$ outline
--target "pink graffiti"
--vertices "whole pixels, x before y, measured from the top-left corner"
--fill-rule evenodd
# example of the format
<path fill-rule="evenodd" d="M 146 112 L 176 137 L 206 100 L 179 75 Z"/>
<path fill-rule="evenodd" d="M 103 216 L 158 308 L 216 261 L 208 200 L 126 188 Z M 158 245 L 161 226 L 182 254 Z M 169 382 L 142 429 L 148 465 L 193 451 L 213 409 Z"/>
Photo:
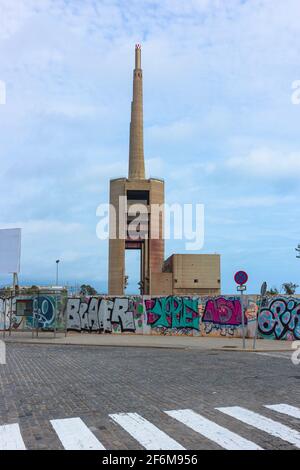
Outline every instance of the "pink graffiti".
<path fill-rule="evenodd" d="M 148 313 L 148 320 L 149 324 L 154 324 L 157 319 L 158 318 L 156 314 L 152 312 L 151 311 L 154 306 L 155 302 L 155 300 L 149 299 L 150 300 L 145 300 L 145 304 L 146 310 Z"/>
<path fill-rule="evenodd" d="M 202 320 L 205 322 L 211 322 L 209 323 L 228 325 L 233 325 L 237 326 L 242 324 L 242 317 L 241 306 L 240 301 L 236 299 L 226 299 L 222 297 L 218 297 L 220 298 L 208 300 L 206 304 L 205 309 Z M 247 318 L 245 318 L 245 325 L 247 322 Z"/>

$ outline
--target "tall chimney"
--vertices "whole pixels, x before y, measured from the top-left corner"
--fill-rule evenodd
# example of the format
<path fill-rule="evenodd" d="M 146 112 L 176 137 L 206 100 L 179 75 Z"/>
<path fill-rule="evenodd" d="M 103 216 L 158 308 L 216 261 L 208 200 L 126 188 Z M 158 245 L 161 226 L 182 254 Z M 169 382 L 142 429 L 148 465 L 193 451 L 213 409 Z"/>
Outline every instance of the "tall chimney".
<path fill-rule="evenodd" d="M 130 139 L 129 148 L 129 164 L 128 179 L 145 179 L 144 149 L 143 140 L 143 84 L 141 64 L 141 47 L 138 43 L 135 47 L 135 68 L 133 74 L 133 99 L 131 105 Z"/>

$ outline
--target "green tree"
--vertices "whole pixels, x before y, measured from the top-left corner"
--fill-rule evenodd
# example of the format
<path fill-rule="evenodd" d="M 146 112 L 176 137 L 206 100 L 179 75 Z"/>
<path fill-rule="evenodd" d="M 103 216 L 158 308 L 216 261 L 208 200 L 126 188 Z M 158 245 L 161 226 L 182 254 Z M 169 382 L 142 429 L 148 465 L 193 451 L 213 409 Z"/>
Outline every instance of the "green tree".
<path fill-rule="evenodd" d="M 282 288 L 284 292 L 284 294 L 289 295 L 294 295 L 296 291 L 296 289 L 300 286 L 294 283 L 290 282 L 288 283 L 284 283 L 282 286 Z"/>
<path fill-rule="evenodd" d="M 35 285 L 31 285 L 33 286 L 26 288 L 20 290 L 22 290 L 22 294 L 31 295 L 35 295 L 39 293 L 39 287 Z"/>
<path fill-rule="evenodd" d="M 6 298 L 6 297 L 10 297 L 12 291 L 11 287 L 9 287 L 5 286 L 5 287 L 0 288 L 0 296 Z"/>
<path fill-rule="evenodd" d="M 92 286 L 83 284 L 83 285 L 80 286 L 80 295 L 83 296 L 90 296 L 97 295 L 97 292 Z"/>
<path fill-rule="evenodd" d="M 273 287 L 269 289 L 266 293 L 266 295 L 270 296 L 274 295 L 278 295 L 279 293 L 278 289 L 275 287 Z"/>

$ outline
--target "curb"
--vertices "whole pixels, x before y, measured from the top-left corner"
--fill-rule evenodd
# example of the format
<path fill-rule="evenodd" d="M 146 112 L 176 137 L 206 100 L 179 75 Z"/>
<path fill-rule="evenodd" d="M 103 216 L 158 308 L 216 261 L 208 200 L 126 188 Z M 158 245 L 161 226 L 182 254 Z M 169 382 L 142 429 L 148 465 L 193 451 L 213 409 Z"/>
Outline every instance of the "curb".
<path fill-rule="evenodd" d="M 131 345 L 113 344 L 93 344 L 59 343 L 55 343 L 47 341 L 40 342 L 40 341 L 36 342 L 32 341 L 6 340 L 5 343 L 8 344 L 17 344 L 40 345 L 64 346 L 87 347 L 107 347 L 130 348 L 134 348 L 169 349 L 175 349 L 173 350 L 180 349 L 185 350 L 191 348 L 185 346 L 167 346 L 145 345 L 137 345 L 129 344 Z"/>
<path fill-rule="evenodd" d="M 204 348 L 200 348 L 196 346 L 184 346 L 180 345 L 176 346 L 166 345 L 167 346 L 155 345 L 125 344 L 96 344 L 64 343 L 55 343 L 52 341 L 42 340 L 44 341 L 37 341 L 30 340 L 26 341 L 22 340 L 8 340 L 4 339 L 6 344 L 17 344 L 40 345 L 65 346 L 88 347 L 103 347 L 134 348 L 161 349 L 170 349 L 174 350 L 178 349 L 183 350 L 215 351 L 236 352 L 259 353 L 257 352 L 270 353 L 292 352 L 292 349 L 267 349 L 256 348 L 255 350 L 247 348 L 245 349 L 238 347 L 233 346 Z"/>
<path fill-rule="evenodd" d="M 231 347 L 227 347 L 225 348 L 219 348 L 216 350 L 229 351 L 245 352 L 256 353 L 260 352 L 267 353 L 272 353 L 277 352 L 275 353 L 288 352 L 293 352 L 293 350 L 291 349 L 266 349 L 261 349 L 255 348 L 257 349 L 253 349 L 245 348 L 247 349 Z"/>

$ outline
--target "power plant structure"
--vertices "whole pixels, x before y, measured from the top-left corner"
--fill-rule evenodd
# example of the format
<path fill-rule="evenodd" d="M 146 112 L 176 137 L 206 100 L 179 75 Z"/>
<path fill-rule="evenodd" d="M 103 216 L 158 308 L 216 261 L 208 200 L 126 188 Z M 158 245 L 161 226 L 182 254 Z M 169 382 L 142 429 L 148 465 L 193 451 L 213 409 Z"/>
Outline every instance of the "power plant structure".
<path fill-rule="evenodd" d="M 135 67 L 133 73 L 133 97 L 131 105 L 130 137 L 129 142 L 129 160 L 128 177 L 110 179 L 110 203 L 114 210 L 110 215 L 109 242 L 109 254 L 108 291 L 109 295 L 123 295 L 126 284 L 125 255 L 125 250 L 140 250 L 140 290 L 143 295 L 183 295 L 187 294 L 216 295 L 220 294 L 221 289 L 220 272 L 220 254 L 174 254 L 165 261 L 164 221 L 165 186 L 163 179 L 153 178 L 146 179 L 145 171 L 143 127 L 143 72 L 141 66 L 141 45 L 135 45 Z M 138 221 L 136 216 L 138 212 Z"/>

